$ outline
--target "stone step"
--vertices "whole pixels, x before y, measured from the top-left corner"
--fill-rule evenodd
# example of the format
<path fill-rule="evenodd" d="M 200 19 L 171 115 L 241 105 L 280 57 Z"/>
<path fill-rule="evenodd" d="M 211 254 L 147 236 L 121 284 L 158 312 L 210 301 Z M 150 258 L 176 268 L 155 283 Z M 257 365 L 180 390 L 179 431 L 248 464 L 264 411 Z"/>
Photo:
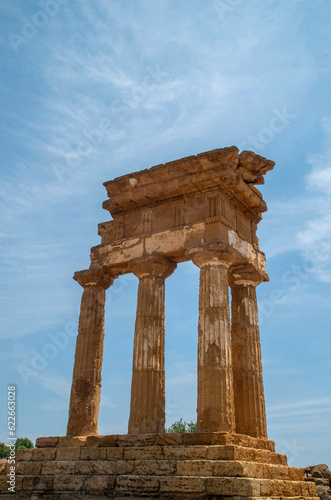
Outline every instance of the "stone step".
<path fill-rule="evenodd" d="M 35 461 L 39 462 L 56 460 L 59 461 L 100 460 L 197 460 L 201 459 L 214 460 L 234 460 L 283 465 L 287 465 L 287 460 L 286 456 L 281 454 L 262 449 L 256 449 L 231 445 L 217 445 L 205 446 L 201 445 L 187 446 L 158 446 L 133 447 L 82 447 L 38 448 L 31 450 L 23 450 L 17 453 L 17 461 Z"/>
<path fill-rule="evenodd" d="M 203 459 L 199 460 L 92 460 L 28 462 L 21 462 L 17 465 L 16 474 L 25 476 L 70 474 L 81 475 L 130 475 L 187 476 L 207 476 L 240 477 L 302 481 L 304 480 L 304 474 L 302 469 L 288 466 L 239 461 L 206 460 Z"/>
<path fill-rule="evenodd" d="M 147 495 L 166 498 L 166 494 L 175 499 L 175 495 L 182 495 L 182 498 L 189 498 L 193 495 L 204 497 L 212 496 L 229 497 L 233 499 L 237 496 L 242 497 L 269 497 L 284 498 L 295 497 L 304 498 L 316 496 L 316 488 L 313 483 L 301 481 L 289 481 L 270 479 L 260 479 L 236 477 L 178 476 L 108 475 L 71 475 L 62 474 L 55 476 L 25 476 L 17 477 L 16 488 L 17 492 L 33 493 L 44 492 L 63 492 L 63 494 L 70 492 L 85 492 L 89 494 L 107 493 L 109 497 L 114 496 L 122 497 L 126 495 L 146 496 Z"/>
<path fill-rule="evenodd" d="M 65 436 L 55 437 L 41 437 L 36 440 L 36 448 L 55 447 L 125 447 L 158 446 L 168 446 L 173 445 L 178 446 L 182 445 L 186 446 L 199 445 L 237 445 L 237 446 L 275 451 L 275 445 L 274 441 L 238 434 L 226 432 L 214 432 L 198 433 L 171 433 L 155 434 L 117 435 L 69 437 Z"/>

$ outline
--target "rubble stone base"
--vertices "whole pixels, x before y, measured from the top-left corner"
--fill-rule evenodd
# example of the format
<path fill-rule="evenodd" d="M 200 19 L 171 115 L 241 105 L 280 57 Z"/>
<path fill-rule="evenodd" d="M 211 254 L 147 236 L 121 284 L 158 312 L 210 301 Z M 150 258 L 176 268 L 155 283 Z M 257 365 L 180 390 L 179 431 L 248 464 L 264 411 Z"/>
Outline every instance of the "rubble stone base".
<path fill-rule="evenodd" d="M 259 499 L 268 498 L 293 500 L 306 499 L 316 499 L 316 485 L 312 482 L 305 482 L 303 469 L 288 466 L 286 456 L 275 452 L 274 442 L 231 433 L 214 433 L 115 435 L 95 437 L 58 437 L 38 438 L 35 449 L 17 451 L 16 476 L 16 494 L 10 494 L 10 498 L 51 499 L 56 498 L 67 499 L 129 498 L 192 499 Z M 5 499 L 8 495 L 7 475 L 0 475 L 0 496 Z"/>

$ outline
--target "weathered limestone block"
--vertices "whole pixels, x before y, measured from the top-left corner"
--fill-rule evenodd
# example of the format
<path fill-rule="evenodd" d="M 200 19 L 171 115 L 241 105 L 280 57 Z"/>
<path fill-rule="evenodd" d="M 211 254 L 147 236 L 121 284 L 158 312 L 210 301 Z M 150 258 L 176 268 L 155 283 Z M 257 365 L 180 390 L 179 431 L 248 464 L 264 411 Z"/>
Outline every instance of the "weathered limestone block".
<path fill-rule="evenodd" d="M 63 447 L 65 448 L 58 448 L 56 451 L 56 461 L 66 461 L 79 460 L 81 457 L 81 450 L 86 452 L 85 448 L 75 447 L 71 448 L 67 447 L 69 448 Z M 86 457 L 82 458 L 83 459 Z"/>
<path fill-rule="evenodd" d="M 94 469 L 95 471 L 94 465 L 94 461 L 86 461 L 84 460 L 80 461 L 80 460 L 74 462 L 74 474 L 77 475 L 90 475 L 94 474 Z"/>
<path fill-rule="evenodd" d="M 104 322 L 105 290 L 112 284 L 115 277 L 105 274 L 101 268 L 77 272 L 74 277 L 84 289 L 81 304 L 78 335 L 77 339 L 73 377 L 70 400 L 69 417 L 67 432 L 67 436 L 78 436 L 97 435 L 101 385 L 101 374 L 103 354 Z"/>
<path fill-rule="evenodd" d="M 216 248 L 212 250 L 203 249 L 191 252 L 192 260 L 200 269 L 199 321 L 198 332 L 198 393 L 197 416 L 197 432 L 220 431 L 235 431 L 234 401 L 230 333 L 230 322 L 228 280 L 228 268 L 233 261 L 231 254 L 220 251 Z"/>
<path fill-rule="evenodd" d="M 72 475 L 66 475 L 62 474 L 54 477 L 54 484 L 53 489 L 56 491 L 77 491 L 81 490 L 84 482 L 85 477 L 84 476 Z"/>
<path fill-rule="evenodd" d="M 41 437 L 37 438 L 36 442 L 36 446 L 37 448 L 52 447 L 57 446 L 59 439 L 59 437 L 58 436 L 52 437 Z"/>
<path fill-rule="evenodd" d="M 122 459 L 124 455 L 124 451 L 123 448 L 119 448 L 109 447 L 111 448 L 106 448 L 106 459 L 109 460 L 118 460 Z"/>
<path fill-rule="evenodd" d="M 132 473 L 138 475 L 163 475 L 167 476 L 176 474 L 177 469 L 176 465 L 176 461 L 170 460 L 153 461 L 149 460 L 137 460 L 133 461 L 129 461 L 132 466 Z"/>
<path fill-rule="evenodd" d="M 20 463 L 22 466 L 24 463 L 24 470 L 23 474 L 28 475 L 39 475 L 41 472 L 42 464 L 43 462 L 21 462 Z M 52 462 L 45 462 L 43 463 L 54 463 Z"/>
<path fill-rule="evenodd" d="M 86 445 L 87 436 L 82 436 L 72 437 L 64 436 L 58 438 L 58 442 L 55 446 L 59 448 L 64 447 L 81 447 Z"/>
<path fill-rule="evenodd" d="M 88 447 L 108 447 L 117 446 L 119 441 L 119 435 L 112 435 L 106 436 L 108 435 L 104 436 L 88 436 L 86 439 L 85 446 Z"/>
<path fill-rule="evenodd" d="M 164 432 L 165 416 L 165 388 L 164 349 L 165 335 L 164 330 L 165 312 L 164 308 L 165 280 L 176 268 L 176 264 L 161 256 L 153 256 L 133 264 L 132 271 L 139 279 L 134 345 L 131 393 L 131 402 L 129 424 L 129 434 L 139 434 Z"/>
<path fill-rule="evenodd" d="M 115 476 L 109 475 L 94 475 L 96 476 L 85 478 L 82 488 L 82 492 L 83 491 L 94 493 L 94 492 L 103 493 L 103 494 L 109 490 L 113 490 L 115 481 Z"/>
<path fill-rule="evenodd" d="M 256 292 L 256 286 L 264 279 L 249 265 L 234 268 L 231 281 L 232 289 L 232 330 L 231 328 L 234 398 L 236 429 L 237 433 L 258 437 L 267 438 L 266 415 L 263 383 L 258 315 Z"/>
<path fill-rule="evenodd" d="M 21 456 L 16 455 L 16 459 L 19 460 L 29 460 L 41 462 L 46 460 L 47 461 L 54 460 L 56 456 L 56 449 L 50 448 L 36 448 L 31 450 L 31 454 L 29 458 L 28 459 L 28 454 L 23 455 L 22 459 Z"/>
<path fill-rule="evenodd" d="M 205 492 L 205 478 L 201 477 L 180 477 L 159 477 L 160 487 L 161 492 L 186 493 L 201 493 Z"/>
<path fill-rule="evenodd" d="M 258 480 L 247 478 L 206 478 L 206 489 L 208 494 L 227 496 L 233 496 L 237 495 L 241 497 L 260 497 L 260 481 Z"/>
<path fill-rule="evenodd" d="M 151 447 L 146 447 L 128 448 L 124 448 L 124 454 L 123 456 L 125 460 L 161 460 L 168 457 L 165 456 L 163 447 L 159 446 L 155 446 Z"/>
<path fill-rule="evenodd" d="M 210 460 L 181 460 L 177 462 L 177 475 L 182 476 L 213 476 L 213 468 L 214 462 Z"/>
<path fill-rule="evenodd" d="M 107 448 L 96 447 L 88 448 L 84 447 L 79 449 L 78 450 L 73 448 L 72 450 L 75 451 L 80 451 L 79 456 L 78 454 L 77 458 L 71 458 L 74 460 L 105 460 L 107 456 Z"/>
<path fill-rule="evenodd" d="M 23 491 L 30 491 L 32 490 L 44 492 L 51 491 L 54 489 L 54 477 L 48 476 L 25 476 L 23 479 L 23 483 L 22 487 Z"/>
<path fill-rule="evenodd" d="M 158 492 L 159 488 L 159 479 L 156 477 L 129 476 L 128 476 L 123 475 L 116 478 L 115 486 L 116 490 L 116 493 L 154 493 Z"/>
<path fill-rule="evenodd" d="M 43 462 L 42 465 L 41 474 L 44 475 L 59 475 L 64 474 L 68 475 L 70 474 L 74 474 L 74 462 L 72 462 L 56 460 L 56 461 L 47 462 Z"/>

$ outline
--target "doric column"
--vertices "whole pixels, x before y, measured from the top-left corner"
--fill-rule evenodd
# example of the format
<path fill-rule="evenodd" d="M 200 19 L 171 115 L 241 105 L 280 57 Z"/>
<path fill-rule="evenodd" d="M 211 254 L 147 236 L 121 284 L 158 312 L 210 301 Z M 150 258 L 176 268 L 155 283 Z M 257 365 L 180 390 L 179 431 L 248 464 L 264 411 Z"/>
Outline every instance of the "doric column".
<path fill-rule="evenodd" d="M 101 373 L 103 356 L 104 322 L 105 290 L 112 284 L 115 277 L 105 274 L 101 268 L 92 268 L 88 270 L 76 272 L 74 278 L 84 288 L 81 303 L 78 334 L 76 344 L 75 360 L 70 400 L 69 417 L 67 432 L 67 436 L 81 436 L 98 435 L 98 421 L 101 385 Z"/>
<path fill-rule="evenodd" d="M 132 271 L 139 279 L 133 358 L 133 367 L 131 391 L 131 403 L 128 433 L 132 434 L 164 432 L 165 416 L 165 386 L 164 353 L 165 334 L 164 329 L 165 311 L 164 307 L 165 285 L 165 279 L 176 269 L 176 264 L 161 256 L 151 256 L 138 262 L 133 266 Z"/>
<path fill-rule="evenodd" d="M 267 438 L 267 433 L 261 357 L 256 287 L 262 280 L 261 276 L 249 265 L 234 268 L 232 276 L 232 350 L 236 428 L 237 433 L 263 438 Z"/>
<path fill-rule="evenodd" d="M 235 431 L 232 367 L 230 339 L 230 321 L 228 279 L 228 268 L 234 260 L 229 252 L 216 251 L 202 251 L 192 254 L 192 260 L 200 269 L 199 319 L 198 330 L 198 392 L 197 415 L 197 430 L 201 432 L 216 431 Z"/>

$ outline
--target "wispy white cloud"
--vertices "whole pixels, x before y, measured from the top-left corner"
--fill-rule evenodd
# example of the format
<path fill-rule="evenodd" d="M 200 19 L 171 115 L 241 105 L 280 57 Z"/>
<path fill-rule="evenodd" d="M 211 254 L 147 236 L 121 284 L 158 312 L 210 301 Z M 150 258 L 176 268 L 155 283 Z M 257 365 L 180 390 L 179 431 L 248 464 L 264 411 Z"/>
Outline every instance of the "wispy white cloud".
<path fill-rule="evenodd" d="M 322 119 L 322 127 L 324 134 L 324 140 L 320 151 L 309 158 L 309 163 L 312 169 L 310 173 L 306 176 L 307 187 L 308 191 L 313 193 L 316 202 L 315 209 L 312 213 L 312 218 L 308 219 L 303 229 L 298 232 L 298 240 L 301 245 L 304 256 L 309 259 L 313 259 L 315 264 L 315 271 L 319 279 L 326 282 L 331 282 L 331 273 L 330 269 L 331 259 L 331 200 L 330 196 L 331 192 L 331 116 L 327 116 Z"/>
<path fill-rule="evenodd" d="M 273 418 L 288 417 L 313 414 L 318 413 L 331 412 L 331 397 L 327 397 L 325 398 L 320 398 L 303 400 L 290 403 L 281 404 L 273 405 L 268 406 L 268 413 L 269 417 Z"/>

